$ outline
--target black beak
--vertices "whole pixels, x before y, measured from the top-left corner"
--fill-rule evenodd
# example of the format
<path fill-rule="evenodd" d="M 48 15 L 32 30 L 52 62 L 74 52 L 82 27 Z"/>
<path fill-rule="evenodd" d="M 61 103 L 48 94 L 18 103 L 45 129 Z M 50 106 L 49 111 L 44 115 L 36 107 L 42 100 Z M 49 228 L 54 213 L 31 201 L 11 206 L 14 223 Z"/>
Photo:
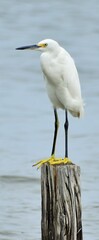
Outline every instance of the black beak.
<path fill-rule="evenodd" d="M 16 50 L 27 50 L 27 49 L 31 50 L 35 50 L 39 48 L 41 46 L 35 45 L 30 45 L 28 46 L 24 46 L 16 48 Z"/>

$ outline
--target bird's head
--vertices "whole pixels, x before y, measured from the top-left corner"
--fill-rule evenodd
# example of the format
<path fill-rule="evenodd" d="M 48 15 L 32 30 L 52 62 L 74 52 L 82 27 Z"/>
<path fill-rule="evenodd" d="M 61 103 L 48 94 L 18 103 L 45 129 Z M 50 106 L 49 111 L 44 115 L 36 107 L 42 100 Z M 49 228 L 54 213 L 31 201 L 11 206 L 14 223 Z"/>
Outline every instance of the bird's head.
<path fill-rule="evenodd" d="M 59 46 L 59 44 L 55 41 L 51 39 L 47 39 L 43 40 L 38 43 L 34 45 L 24 46 L 17 48 L 15 49 L 18 50 L 38 50 L 43 52 L 52 51 L 56 50 Z"/>

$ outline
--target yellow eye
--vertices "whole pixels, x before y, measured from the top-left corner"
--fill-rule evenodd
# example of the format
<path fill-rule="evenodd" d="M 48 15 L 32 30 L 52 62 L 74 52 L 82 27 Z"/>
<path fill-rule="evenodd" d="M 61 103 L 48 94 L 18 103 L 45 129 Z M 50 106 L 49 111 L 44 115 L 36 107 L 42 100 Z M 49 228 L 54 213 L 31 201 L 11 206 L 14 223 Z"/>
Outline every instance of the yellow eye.
<path fill-rule="evenodd" d="M 46 46 L 49 44 L 46 43 L 41 43 L 37 45 L 42 48 L 48 47 Z"/>
<path fill-rule="evenodd" d="M 49 45 L 46 43 L 45 42 L 44 47 L 47 47 Z"/>

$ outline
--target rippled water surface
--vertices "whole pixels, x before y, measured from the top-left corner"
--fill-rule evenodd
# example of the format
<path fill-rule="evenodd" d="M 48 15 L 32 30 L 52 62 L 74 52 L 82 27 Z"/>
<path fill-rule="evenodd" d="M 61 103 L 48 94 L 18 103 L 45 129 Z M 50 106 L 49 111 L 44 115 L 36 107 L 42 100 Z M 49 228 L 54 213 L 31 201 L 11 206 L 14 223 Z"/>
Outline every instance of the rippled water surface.
<path fill-rule="evenodd" d="M 81 120 L 75 119 L 69 115 L 69 155 L 72 160 L 81 167 L 81 180 L 82 196 L 83 218 L 83 225 L 84 239 L 89 240 L 99 240 L 99 160 L 99 59 L 98 55 L 99 47 L 99 0 L 89 1 L 58 1 L 33 1 L 29 0 L 27 1 L 5 0 L 0 2 L 0 240 L 41 240 L 40 227 L 40 170 L 32 168 L 32 164 L 38 160 L 49 156 L 51 148 L 53 132 L 53 121 L 54 121 L 52 108 L 46 93 L 39 62 L 40 53 L 31 51 L 17 52 L 15 48 L 23 45 L 34 44 L 45 38 L 51 38 L 56 40 L 71 53 L 75 60 L 79 73 L 85 105 L 85 117 Z M 59 110 L 60 128 L 57 145 L 57 156 L 63 156 L 64 150 L 64 134 L 63 130 L 64 116 L 64 112 Z"/>

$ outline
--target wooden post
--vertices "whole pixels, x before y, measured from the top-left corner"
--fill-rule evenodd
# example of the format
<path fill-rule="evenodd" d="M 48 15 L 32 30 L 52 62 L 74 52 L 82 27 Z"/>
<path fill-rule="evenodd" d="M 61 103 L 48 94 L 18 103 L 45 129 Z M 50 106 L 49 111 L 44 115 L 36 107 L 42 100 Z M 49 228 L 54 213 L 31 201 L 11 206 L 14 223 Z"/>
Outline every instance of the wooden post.
<path fill-rule="evenodd" d="M 82 234 L 81 203 L 80 179 L 80 167 L 75 165 L 54 165 L 44 164 L 41 168 L 41 188 L 42 210 L 41 230 L 42 234 L 42 240 L 82 240 L 83 238 Z"/>

